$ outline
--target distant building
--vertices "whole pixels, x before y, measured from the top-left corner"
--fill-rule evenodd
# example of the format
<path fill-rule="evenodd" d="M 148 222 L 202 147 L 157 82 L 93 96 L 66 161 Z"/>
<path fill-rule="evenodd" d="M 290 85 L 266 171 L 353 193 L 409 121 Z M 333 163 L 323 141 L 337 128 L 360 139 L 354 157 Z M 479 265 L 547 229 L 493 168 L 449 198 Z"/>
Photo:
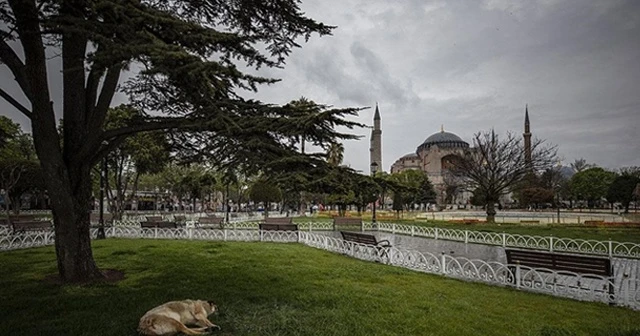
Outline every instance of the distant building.
<path fill-rule="evenodd" d="M 429 136 L 424 142 L 419 145 L 414 153 L 407 154 L 395 161 L 391 167 L 391 173 L 395 173 L 411 169 L 424 171 L 433 185 L 438 197 L 438 204 L 444 204 L 446 195 L 447 185 L 454 184 L 453 177 L 447 174 L 448 169 L 452 167 L 452 161 L 463 155 L 464 151 L 470 148 L 469 144 L 453 133 L 446 132 L 442 126 L 440 131 Z M 451 202 L 461 204 L 467 204 L 470 194 L 458 189 Z"/>
<path fill-rule="evenodd" d="M 452 167 L 452 162 L 462 155 L 464 151 L 470 149 L 470 145 L 455 134 L 450 132 L 446 132 L 442 126 L 440 132 L 435 133 L 426 138 L 426 140 L 417 146 L 415 152 L 409 153 L 396 160 L 391 166 L 391 173 L 395 173 L 411 169 L 424 171 L 428 176 L 438 196 L 438 204 L 444 204 L 447 190 L 453 194 L 448 201 L 452 203 L 465 205 L 469 203 L 471 193 L 463 191 L 462 188 L 451 187 L 456 184 L 455 179 L 447 173 L 448 169 Z M 523 133 L 525 154 L 525 159 L 530 163 L 531 157 L 531 140 L 530 124 L 527 105 L 525 109 L 525 132 Z M 373 134 L 376 131 L 375 126 L 372 135 L 372 143 L 371 152 L 373 153 L 379 150 L 379 148 L 374 147 Z M 376 108 L 376 115 L 379 119 L 379 114 Z"/>

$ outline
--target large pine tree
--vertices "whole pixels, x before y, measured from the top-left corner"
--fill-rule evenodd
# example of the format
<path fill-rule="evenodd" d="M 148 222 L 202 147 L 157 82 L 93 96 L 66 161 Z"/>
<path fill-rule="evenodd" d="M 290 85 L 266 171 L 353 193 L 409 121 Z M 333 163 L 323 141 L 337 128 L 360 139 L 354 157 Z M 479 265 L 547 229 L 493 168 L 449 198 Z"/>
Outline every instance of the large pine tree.
<path fill-rule="evenodd" d="M 325 109 L 312 117 L 292 116 L 289 109 L 242 99 L 238 92 L 257 89 L 258 85 L 278 81 L 244 73 L 239 69 L 244 66 L 251 68 L 281 66 L 294 47 L 314 34 L 329 35 L 333 28 L 304 16 L 296 0 L 175 0 L 159 1 L 137 0 L 9 0 L 0 4 L 0 60 L 11 72 L 25 97 L 12 97 L 6 87 L 0 87 L 0 95 L 30 119 L 36 151 L 45 174 L 54 217 L 58 266 L 61 278 L 67 282 L 88 281 L 103 277 L 92 256 L 89 224 L 90 170 L 99 160 L 133 134 L 162 129 L 170 130 L 194 151 L 213 150 L 192 139 L 198 135 L 211 144 L 223 149 L 236 148 L 239 161 L 254 158 L 272 159 L 295 152 L 295 144 L 302 134 L 300 125 L 305 125 L 304 140 L 322 145 L 352 136 L 335 132 L 334 125 L 355 126 L 342 118 L 357 109 Z M 118 128 L 105 130 L 105 118 L 113 97 L 119 88 L 129 94 L 131 104 L 143 111 L 143 115 Z M 61 111 L 54 110 L 48 75 L 61 70 L 63 94 Z M 55 63 L 47 60 L 55 55 L 61 57 L 61 69 L 50 69 Z M 56 118 L 63 118 L 62 142 L 57 131 Z M 181 135 L 178 130 L 189 131 Z M 318 132 L 308 132 L 310 127 Z"/>

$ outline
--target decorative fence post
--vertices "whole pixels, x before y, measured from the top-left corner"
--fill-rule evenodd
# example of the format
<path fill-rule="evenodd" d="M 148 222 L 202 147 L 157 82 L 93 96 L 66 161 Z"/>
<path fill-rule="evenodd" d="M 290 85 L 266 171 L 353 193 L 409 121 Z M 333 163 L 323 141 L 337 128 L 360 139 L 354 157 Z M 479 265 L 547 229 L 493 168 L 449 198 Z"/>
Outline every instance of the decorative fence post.
<path fill-rule="evenodd" d="M 441 255 L 441 273 L 444 275 L 446 275 L 446 268 L 445 270 L 446 259 L 445 261 L 446 256 L 444 252 L 442 252 Z"/>
<path fill-rule="evenodd" d="M 515 276 L 516 288 L 519 289 L 520 289 L 521 285 L 521 272 L 520 263 L 521 262 L 517 261 L 515 272 Z"/>
<path fill-rule="evenodd" d="M 228 231 L 225 227 L 225 229 L 223 229 L 223 240 L 226 241 L 227 241 L 228 237 L 227 234 L 228 236 Z"/>
<path fill-rule="evenodd" d="M 188 234 L 188 238 L 189 240 L 193 239 L 193 228 L 189 227 L 188 229 L 187 227 Z"/>
<path fill-rule="evenodd" d="M 553 252 L 553 236 L 550 236 L 550 242 L 549 246 L 550 252 Z"/>
<path fill-rule="evenodd" d="M 506 234 L 504 231 L 502 234 L 502 246 L 505 247 L 506 247 Z"/>
<path fill-rule="evenodd" d="M 158 235 L 158 229 L 157 225 L 154 229 L 154 239 L 157 239 Z"/>
<path fill-rule="evenodd" d="M 613 243 L 611 239 L 612 238 L 609 238 L 608 245 L 609 258 L 612 258 L 613 256 Z"/>
<path fill-rule="evenodd" d="M 394 222 L 392 225 L 392 234 L 395 234 L 396 230 L 396 225 Z"/>
<path fill-rule="evenodd" d="M 465 235 L 465 241 L 464 241 L 466 245 L 468 242 L 468 232 L 469 234 L 468 230 L 466 230 L 464 231 Z"/>
<path fill-rule="evenodd" d="M 438 238 L 438 227 L 435 227 L 435 238 L 433 239 L 437 240 Z"/>
<path fill-rule="evenodd" d="M 415 234 L 415 226 L 412 225 L 411 228 L 411 236 L 413 237 Z"/>

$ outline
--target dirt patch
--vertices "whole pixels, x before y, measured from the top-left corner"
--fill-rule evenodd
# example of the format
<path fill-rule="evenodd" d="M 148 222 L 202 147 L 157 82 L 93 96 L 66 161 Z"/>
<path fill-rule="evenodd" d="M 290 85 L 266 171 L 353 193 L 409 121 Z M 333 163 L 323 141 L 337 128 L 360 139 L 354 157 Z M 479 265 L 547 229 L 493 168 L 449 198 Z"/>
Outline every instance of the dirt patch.
<path fill-rule="evenodd" d="M 123 271 L 115 269 L 102 269 L 101 272 L 103 276 L 102 278 L 96 279 L 90 281 L 82 282 L 76 282 L 71 284 L 78 285 L 89 285 L 97 283 L 116 283 L 124 279 L 125 275 Z M 50 284 L 62 285 L 67 284 L 62 281 L 59 274 L 46 275 L 43 281 Z"/>

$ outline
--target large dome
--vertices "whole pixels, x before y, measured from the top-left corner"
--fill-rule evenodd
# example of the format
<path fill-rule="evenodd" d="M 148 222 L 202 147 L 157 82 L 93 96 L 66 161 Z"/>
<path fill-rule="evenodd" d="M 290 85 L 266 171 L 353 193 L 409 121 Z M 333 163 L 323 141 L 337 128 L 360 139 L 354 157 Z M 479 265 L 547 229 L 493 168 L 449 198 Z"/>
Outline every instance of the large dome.
<path fill-rule="evenodd" d="M 460 137 L 453 133 L 442 131 L 431 135 L 418 147 L 418 151 L 423 149 L 427 149 L 435 145 L 442 148 L 468 148 L 469 144 L 461 139 Z"/>

